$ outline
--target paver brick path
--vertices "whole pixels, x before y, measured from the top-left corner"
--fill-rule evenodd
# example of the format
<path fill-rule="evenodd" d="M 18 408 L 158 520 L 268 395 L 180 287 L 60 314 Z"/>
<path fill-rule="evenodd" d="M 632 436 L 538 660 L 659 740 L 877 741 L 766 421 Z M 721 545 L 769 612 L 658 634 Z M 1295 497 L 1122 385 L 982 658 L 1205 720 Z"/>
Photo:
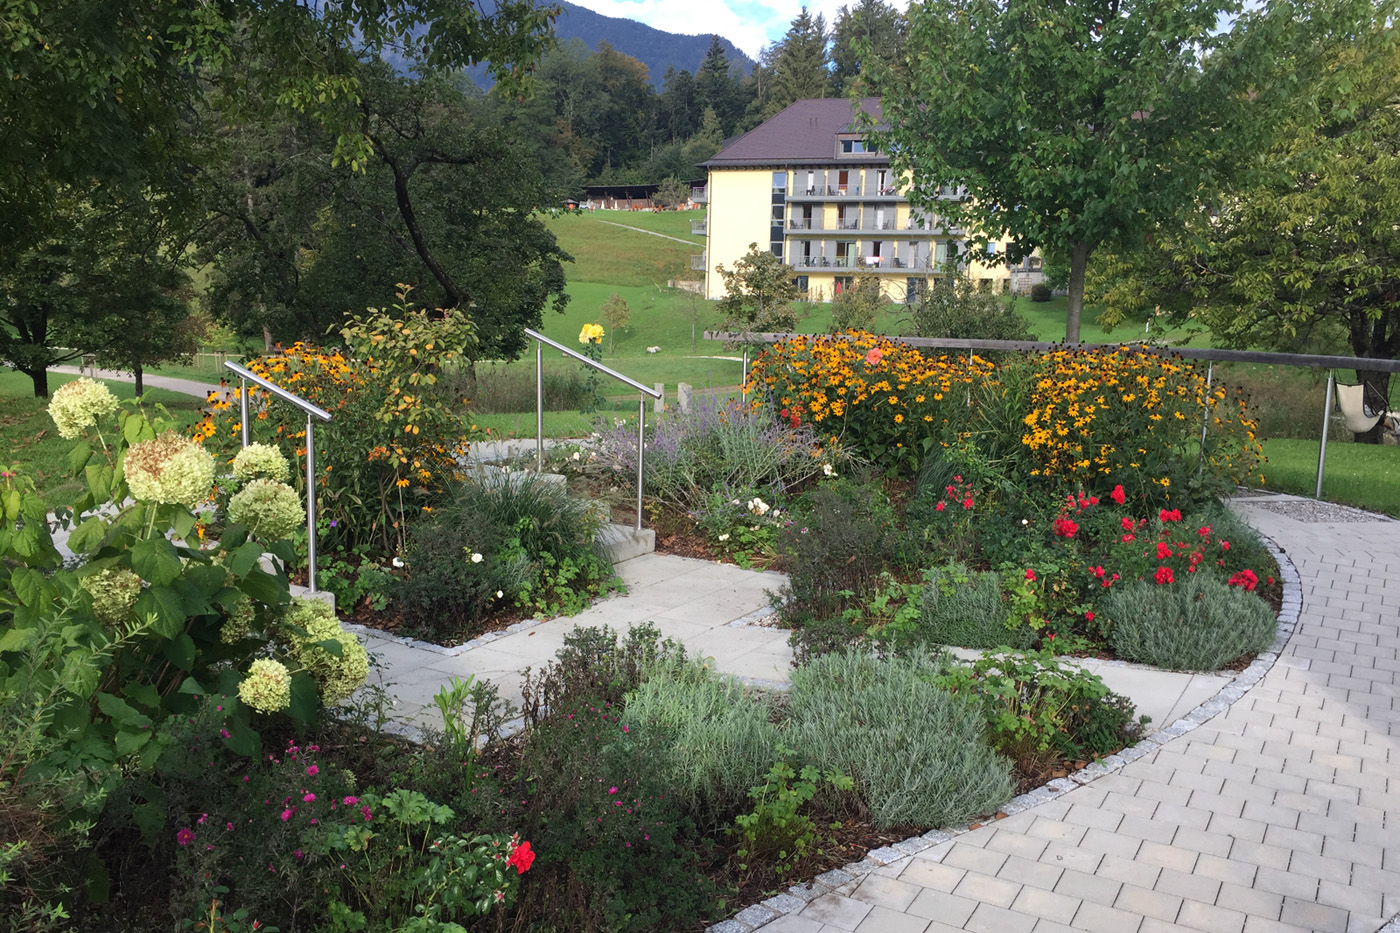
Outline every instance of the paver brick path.
<path fill-rule="evenodd" d="M 1287 553 L 1299 573 L 1302 603 L 1297 630 L 1267 674 L 1220 714 L 1119 769 L 1047 802 L 906 855 L 890 848 L 872 854 L 881 865 L 860 878 L 837 872 L 770 905 L 782 911 L 806 900 L 800 909 L 765 923 L 774 914 L 760 906 L 712 929 L 774 933 L 934 933 L 945 930 L 1134 933 L 1186 929 L 1225 933 L 1280 931 L 1399 931 L 1400 880 L 1400 522 L 1382 520 L 1310 525 L 1274 511 L 1266 500 L 1243 500 L 1234 506 Z"/>

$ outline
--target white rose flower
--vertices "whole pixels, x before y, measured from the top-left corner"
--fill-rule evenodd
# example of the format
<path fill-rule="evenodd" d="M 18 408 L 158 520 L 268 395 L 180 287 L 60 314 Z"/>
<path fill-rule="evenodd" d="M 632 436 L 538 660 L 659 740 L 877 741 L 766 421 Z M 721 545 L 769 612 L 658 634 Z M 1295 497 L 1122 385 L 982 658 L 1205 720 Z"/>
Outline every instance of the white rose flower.
<path fill-rule="evenodd" d="M 483 558 L 482 554 L 478 552 L 473 552 L 471 556 L 471 563 L 478 563 L 482 562 Z"/>
<path fill-rule="evenodd" d="M 731 536 L 727 533 L 718 536 L 718 541 L 723 542 L 727 541 Z"/>

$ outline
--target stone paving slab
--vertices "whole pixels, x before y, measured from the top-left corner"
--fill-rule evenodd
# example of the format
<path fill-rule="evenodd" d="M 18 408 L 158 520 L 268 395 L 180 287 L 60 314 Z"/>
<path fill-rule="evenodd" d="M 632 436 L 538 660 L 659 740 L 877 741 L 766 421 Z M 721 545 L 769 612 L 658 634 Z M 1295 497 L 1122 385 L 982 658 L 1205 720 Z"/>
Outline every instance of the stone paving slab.
<path fill-rule="evenodd" d="M 802 889 L 817 896 L 763 925 L 726 920 L 725 933 L 749 933 L 754 929 L 855 933 L 866 930 L 1119 931 L 1400 931 L 1400 523 L 1354 510 L 1288 509 L 1279 497 L 1237 501 L 1232 505 L 1280 548 L 1286 593 L 1276 645 L 1224 688 L 1138 745 L 1007 804 L 1008 817 L 979 826 L 925 834 L 929 847 L 889 862 L 872 852 L 866 861 L 822 876 Z M 1195 699 L 1203 684 L 1182 685 L 1172 710 Z M 840 891 L 837 882 L 862 877 L 855 890 Z"/>

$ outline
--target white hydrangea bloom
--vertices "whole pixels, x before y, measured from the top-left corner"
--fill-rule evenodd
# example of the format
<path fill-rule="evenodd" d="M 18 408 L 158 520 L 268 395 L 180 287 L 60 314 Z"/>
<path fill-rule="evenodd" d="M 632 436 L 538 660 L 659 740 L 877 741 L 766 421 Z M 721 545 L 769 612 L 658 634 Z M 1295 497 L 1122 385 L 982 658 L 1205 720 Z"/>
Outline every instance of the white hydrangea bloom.
<path fill-rule="evenodd" d="M 228 509 L 230 520 L 248 527 L 254 535 L 263 540 L 270 541 L 287 537 L 305 521 L 305 514 L 300 497 L 289 485 L 269 479 L 255 479 L 231 497 Z"/>
<path fill-rule="evenodd" d="M 235 456 L 232 467 L 234 477 L 242 484 L 255 479 L 264 478 L 286 483 L 290 478 L 290 465 L 280 450 L 275 446 L 253 442 Z"/>
<path fill-rule="evenodd" d="M 215 464 L 212 456 L 200 445 L 173 432 L 167 432 L 159 437 L 135 444 L 128 450 L 124 463 L 125 476 L 132 495 L 136 500 L 181 505 L 192 508 L 207 498 L 214 482 Z"/>
<path fill-rule="evenodd" d="M 252 662 L 247 675 L 239 685 L 238 694 L 241 701 L 255 710 L 266 713 L 276 712 L 290 707 L 290 689 L 291 675 L 283 663 L 270 659 L 259 659 Z"/>
<path fill-rule="evenodd" d="M 62 386 L 54 392 L 49 405 L 48 411 L 56 426 L 60 436 L 66 439 L 75 439 L 96 423 L 97 419 L 116 410 L 119 402 L 106 385 L 81 377 Z"/>

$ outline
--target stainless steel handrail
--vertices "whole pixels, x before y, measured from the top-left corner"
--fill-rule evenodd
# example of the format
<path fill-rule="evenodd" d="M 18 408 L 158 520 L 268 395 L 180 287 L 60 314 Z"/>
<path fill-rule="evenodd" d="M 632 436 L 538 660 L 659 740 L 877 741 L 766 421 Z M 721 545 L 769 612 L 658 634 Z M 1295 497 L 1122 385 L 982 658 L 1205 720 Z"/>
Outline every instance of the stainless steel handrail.
<path fill-rule="evenodd" d="M 327 423 L 332 419 L 332 415 L 319 407 L 260 376 L 230 361 L 225 361 L 224 366 L 240 377 L 241 446 L 245 448 L 250 444 L 250 434 L 248 396 L 248 383 L 251 382 L 268 391 L 278 398 L 295 406 L 307 415 L 306 440 L 306 478 L 307 482 L 306 503 L 308 538 L 308 592 L 314 595 L 317 591 L 316 579 L 317 570 L 315 518 L 316 514 L 316 488 L 314 426 L 313 417 Z"/>
<path fill-rule="evenodd" d="M 548 345 L 596 370 L 638 390 L 641 394 L 639 401 L 637 492 L 635 529 L 641 531 L 643 491 L 644 461 L 645 397 L 662 398 L 663 392 L 645 386 L 529 328 L 524 328 L 526 335 L 536 341 L 537 391 L 537 469 L 543 473 L 543 346 Z"/>

